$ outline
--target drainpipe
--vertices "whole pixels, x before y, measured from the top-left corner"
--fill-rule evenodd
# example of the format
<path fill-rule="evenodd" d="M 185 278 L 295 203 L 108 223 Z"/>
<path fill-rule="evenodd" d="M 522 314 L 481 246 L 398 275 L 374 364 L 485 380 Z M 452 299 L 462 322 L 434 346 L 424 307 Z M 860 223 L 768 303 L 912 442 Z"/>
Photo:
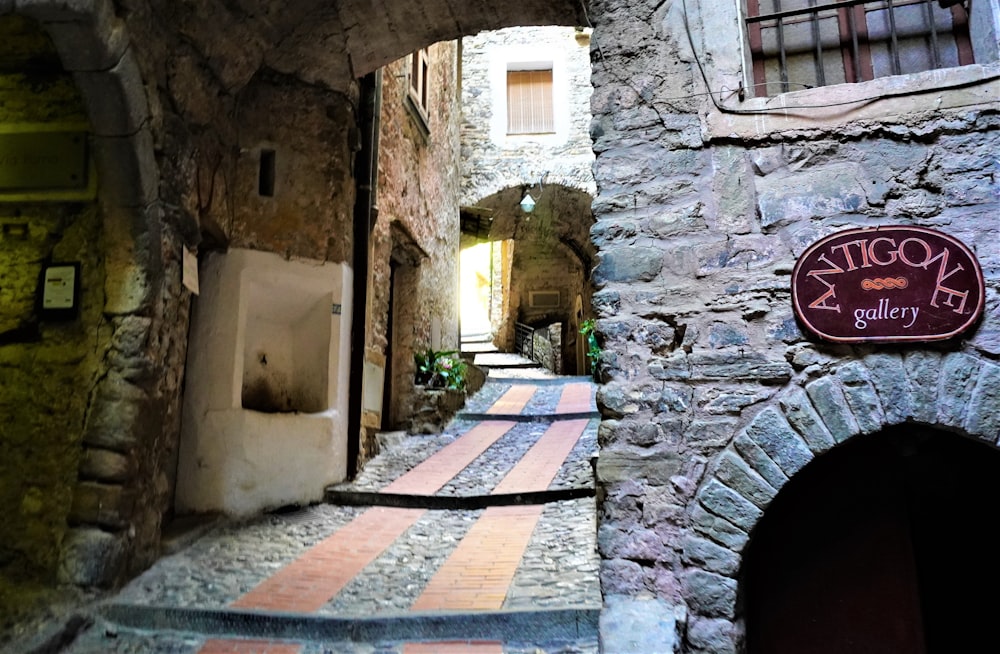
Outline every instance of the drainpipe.
<path fill-rule="evenodd" d="M 359 123 L 360 147 L 355 160 L 356 200 L 353 215 L 353 293 L 348 421 L 347 476 L 352 479 L 357 475 L 362 431 L 363 389 L 365 350 L 370 237 L 377 217 L 376 202 L 378 149 L 380 124 L 382 74 L 380 69 L 360 79 Z"/>

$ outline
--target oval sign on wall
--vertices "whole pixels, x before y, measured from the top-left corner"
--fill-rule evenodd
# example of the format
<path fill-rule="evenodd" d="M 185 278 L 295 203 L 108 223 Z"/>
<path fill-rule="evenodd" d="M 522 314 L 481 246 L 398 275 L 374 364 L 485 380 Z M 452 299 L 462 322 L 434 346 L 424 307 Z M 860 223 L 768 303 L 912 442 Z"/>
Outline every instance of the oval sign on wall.
<path fill-rule="evenodd" d="M 791 287 L 795 313 L 806 329 L 823 339 L 836 342 L 896 342 L 944 340 L 958 335 L 974 324 L 981 314 L 984 302 L 984 283 L 981 269 L 975 256 L 962 242 L 946 234 L 926 228 L 906 226 L 888 226 L 840 231 L 813 243 L 799 258 L 793 271 Z"/>

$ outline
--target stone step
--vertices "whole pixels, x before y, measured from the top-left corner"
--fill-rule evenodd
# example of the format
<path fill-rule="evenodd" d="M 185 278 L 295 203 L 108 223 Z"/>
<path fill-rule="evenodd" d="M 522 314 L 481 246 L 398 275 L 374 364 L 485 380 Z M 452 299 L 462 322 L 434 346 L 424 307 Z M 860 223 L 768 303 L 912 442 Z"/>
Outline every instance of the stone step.
<path fill-rule="evenodd" d="M 173 642 L 170 652 L 198 652 L 209 640 L 235 643 L 231 651 L 250 651 L 239 649 L 240 641 L 269 641 L 277 646 L 304 646 L 309 651 L 335 651 L 341 654 L 371 652 L 373 644 L 379 652 L 402 652 L 405 643 L 490 641 L 511 648 L 525 647 L 546 648 L 556 646 L 561 651 L 596 653 L 600 606 L 588 605 L 550 609 L 463 612 L 459 611 L 413 613 L 374 617 L 359 616 L 343 617 L 281 612 L 193 609 L 110 603 L 100 607 L 93 627 L 79 637 L 74 645 L 63 651 L 69 654 L 76 652 L 163 651 Z M 322 645 L 324 649 L 309 649 L 310 644 Z M 180 644 L 191 649 L 177 649 Z"/>
<path fill-rule="evenodd" d="M 513 368 L 539 368 L 537 362 L 515 353 L 509 353 L 494 352 L 477 354 L 475 358 L 474 363 L 478 366 L 491 369 L 498 368 L 510 369 Z"/>

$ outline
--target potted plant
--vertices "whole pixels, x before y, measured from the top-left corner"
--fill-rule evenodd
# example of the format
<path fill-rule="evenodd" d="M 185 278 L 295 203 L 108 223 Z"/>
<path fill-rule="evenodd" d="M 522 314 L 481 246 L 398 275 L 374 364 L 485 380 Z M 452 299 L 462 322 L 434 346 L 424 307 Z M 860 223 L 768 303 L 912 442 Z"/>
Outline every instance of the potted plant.
<path fill-rule="evenodd" d="M 415 383 L 431 389 L 447 389 L 463 391 L 465 387 L 466 362 L 457 356 L 457 351 L 436 351 L 429 348 L 415 353 L 414 357 L 416 366 Z"/>

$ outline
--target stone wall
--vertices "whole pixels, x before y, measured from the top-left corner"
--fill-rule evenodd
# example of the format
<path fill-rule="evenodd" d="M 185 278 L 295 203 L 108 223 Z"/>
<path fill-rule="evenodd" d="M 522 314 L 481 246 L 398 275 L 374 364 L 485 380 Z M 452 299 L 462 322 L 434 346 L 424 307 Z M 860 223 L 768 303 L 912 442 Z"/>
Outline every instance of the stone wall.
<path fill-rule="evenodd" d="M 369 326 L 366 347 L 377 358 L 389 355 L 391 416 L 382 416 L 382 427 L 405 425 L 418 408 L 414 404 L 414 352 L 428 348 L 447 350 L 458 349 L 458 253 L 459 249 L 458 160 L 458 80 L 457 43 L 445 41 L 428 47 L 429 78 L 426 126 L 408 99 L 410 62 L 407 57 L 386 67 L 382 76 L 382 102 L 377 199 L 378 218 L 372 233 Z M 396 265 L 392 326 L 395 334 L 390 348 L 388 331 L 391 265 Z M 375 428 L 366 429 L 362 450 L 370 454 L 374 445 Z"/>
<path fill-rule="evenodd" d="M 589 34 L 566 27 L 519 27 L 480 33 L 462 39 L 462 206 L 472 206 L 482 199 L 511 186 L 534 185 L 547 173 L 545 181 L 581 191 L 593 196 L 595 190 L 591 168 L 593 157 L 586 118 L 589 114 L 590 86 Z M 555 134 L 506 136 L 506 72 L 509 65 L 515 68 L 528 62 L 542 62 L 552 65 Z"/>
<path fill-rule="evenodd" d="M 102 350 L 108 348 L 111 326 L 91 334 L 86 327 L 100 323 L 104 299 L 104 271 L 101 259 L 102 223 L 94 198 L 96 181 L 91 179 L 77 189 L 0 189 L 0 424 L 0 502 L 5 517 L 0 523 L 0 571 L 5 577 L 54 579 L 81 458 L 82 427 L 96 382 Z M 50 39 L 34 20 L 0 15 L 0 121 L 14 131 L 37 136 L 47 130 L 76 132 L 85 140 L 89 127 L 80 94 L 69 74 L 63 71 Z M 47 319 L 40 311 L 42 265 L 57 262 L 80 263 L 79 312 L 70 320 Z M 100 463 L 94 458 L 84 463 L 90 469 Z M 5 172 L 14 168 L 10 162 L 4 162 Z M 73 201 L 60 201 L 61 195 Z"/>
<path fill-rule="evenodd" d="M 935 76 L 940 93 L 844 104 L 845 97 L 891 95 L 908 83 L 926 89 L 932 75 L 876 81 L 863 90 L 832 88 L 791 93 L 783 104 L 802 104 L 801 110 L 773 112 L 764 98 L 740 109 L 735 95 L 716 94 L 721 110 L 707 99 L 697 56 L 713 89 L 736 88 L 743 59 L 733 35 L 741 28 L 734 10 L 700 15 L 696 3 L 656 3 L 595 2 L 593 126 L 598 188 L 592 237 L 599 250 L 594 301 L 604 353 L 600 364 L 609 379 L 597 395 L 603 415 L 598 473 L 604 496 L 599 539 L 603 591 L 612 604 L 624 597 L 643 613 L 659 612 L 665 622 L 680 625 L 668 652 L 739 652 L 743 626 L 739 606 L 741 553 L 771 496 L 754 494 L 749 479 L 781 485 L 769 466 L 778 465 L 785 480 L 822 449 L 812 439 L 837 420 L 844 439 L 909 420 L 961 431 L 995 442 L 998 434 L 985 406 L 995 401 L 996 358 L 1000 355 L 1000 250 L 986 246 L 998 237 L 997 126 L 996 65 L 971 72 L 985 81 L 949 91 L 949 71 Z M 806 339 L 792 313 L 789 278 L 797 256 L 815 239 L 846 227 L 909 223 L 939 229 L 960 238 L 977 252 L 988 286 L 985 318 L 975 331 L 958 341 L 926 346 L 837 346 Z M 607 624 L 606 639 L 625 638 L 630 628 Z M 899 384 L 910 408 L 897 412 Z M 697 51 L 692 54 L 685 28 L 690 26 Z M 923 390 L 921 379 L 942 380 Z"/>

